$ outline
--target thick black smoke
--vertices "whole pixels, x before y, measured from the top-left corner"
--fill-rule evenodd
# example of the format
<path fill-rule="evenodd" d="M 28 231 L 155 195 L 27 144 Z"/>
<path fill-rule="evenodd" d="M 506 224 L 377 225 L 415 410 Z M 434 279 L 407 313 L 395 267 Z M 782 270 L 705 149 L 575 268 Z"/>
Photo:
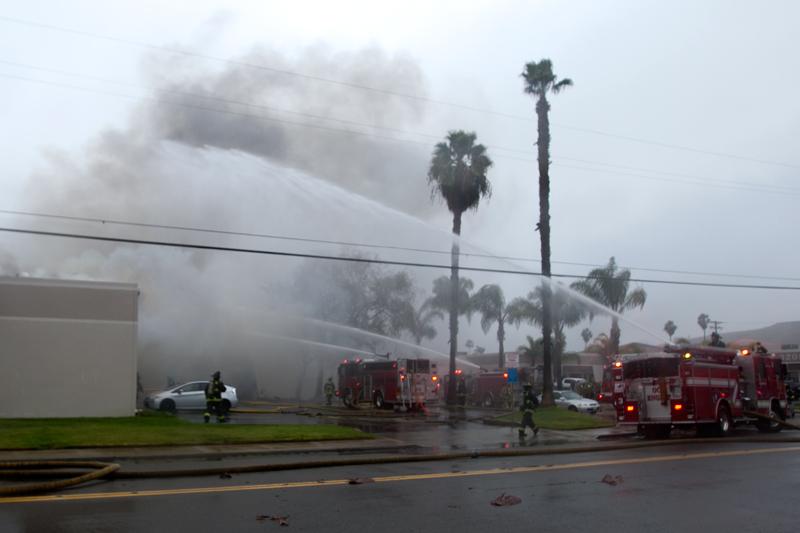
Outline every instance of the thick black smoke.
<path fill-rule="evenodd" d="M 208 146 L 245 151 L 303 170 L 395 208 L 414 213 L 430 212 L 431 205 L 426 196 L 426 165 L 431 149 L 422 144 L 394 141 L 388 138 L 409 138 L 401 133 L 357 126 L 361 123 L 399 130 L 416 130 L 426 111 L 422 101 L 356 88 L 352 85 L 380 88 L 399 93 L 426 95 L 424 77 L 418 65 L 411 59 L 402 55 L 390 55 L 377 47 L 351 52 L 335 52 L 323 47 L 309 48 L 293 58 L 261 46 L 217 70 L 202 69 L 192 58 L 173 58 L 169 61 L 151 59 L 146 66 L 147 75 L 159 92 L 161 100 L 145 106 L 141 124 L 157 137 L 197 146 Z M 267 65 L 274 69 L 341 81 L 339 85 L 250 66 Z M 330 117 L 349 121 L 345 123 L 312 117 Z"/>

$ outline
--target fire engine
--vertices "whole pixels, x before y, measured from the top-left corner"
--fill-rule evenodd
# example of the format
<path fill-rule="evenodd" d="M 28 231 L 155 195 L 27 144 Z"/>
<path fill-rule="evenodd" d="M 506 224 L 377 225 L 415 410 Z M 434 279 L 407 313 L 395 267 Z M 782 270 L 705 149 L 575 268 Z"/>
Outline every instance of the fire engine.
<path fill-rule="evenodd" d="M 396 406 L 402 406 L 410 409 L 423 407 L 437 398 L 440 385 L 436 364 L 427 359 L 400 359 L 392 361 L 352 360 L 345 359 L 338 367 L 338 385 L 336 394 L 346 406 L 352 407 L 361 402 L 371 402 L 377 408 Z"/>
<path fill-rule="evenodd" d="M 468 402 L 472 404 L 479 405 L 485 407 L 501 407 L 507 400 L 504 396 L 504 389 L 508 383 L 508 372 L 486 372 L 474 377 L 468 395 Z"/>
<path fill-rule="evenodd" d="M 720 435 L 728 435 L 736 424 L 753 423 L 762 432 L 777 432 L 782 428 L 778 421 L 785 419 L 787 405 L 784 381 L 787 369 L 776 356 L 748 349 L 736 350 L 708 347 L 666 346 L 663 352 L 631 355 L 612 363 L 613 399 L 619 424 L 634 426 L 647 437 L 667 437 L 673 427 L 693 427 L 701 431 L 713 431 Z"/>
<path fill-rule="evenodd" d="M 506 401 L 504 394 L 504 388 L 508 383 L 508 372 L 503 371 L 483 372 L 479 374 L 465 375 L 461 369 L 455 369 L 457 384 L 459 380 L 464 380 L 464 388 L 466 396 L 457 395 L 460 404 L 487 407 L 501 407 Z M 446 399 L 449 387 L 449 375 L 444 375 L 444 385 L 442 389 L 442 399 Z"/>

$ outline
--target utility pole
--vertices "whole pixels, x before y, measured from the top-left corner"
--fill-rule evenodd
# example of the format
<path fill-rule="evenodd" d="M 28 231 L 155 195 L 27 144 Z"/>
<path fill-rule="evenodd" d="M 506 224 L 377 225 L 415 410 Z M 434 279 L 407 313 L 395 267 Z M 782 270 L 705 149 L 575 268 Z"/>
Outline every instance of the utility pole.
<path fill-rule="evenodd" d="M 719 333 L 719 331 L 723 329 L 723 328 L 719 325 L 724 323 L 724 322 L 716 320 L 710 320 L 709 322 L 713 324 L 713 328 L 715 333 Z"/>

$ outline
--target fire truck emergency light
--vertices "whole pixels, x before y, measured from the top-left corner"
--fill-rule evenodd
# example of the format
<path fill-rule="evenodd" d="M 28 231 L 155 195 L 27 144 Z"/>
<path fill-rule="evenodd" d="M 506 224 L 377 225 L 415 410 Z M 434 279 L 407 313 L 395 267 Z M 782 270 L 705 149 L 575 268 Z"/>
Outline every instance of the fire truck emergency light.
<path fill-rule="evenodd" d="M 435 375 L 431 377 L 432 381 L 435 382 L 438 380 L 438 376 L 435 376 Z"/>
<path fill-rule="evenodd" d="M 747 356 L 750 354 L 750 350 L 745 348 L 745 349 L 740 350 L 740 354 L 743 356 Z"/>
<path fill-rule="evenodd" d="M 509 375 L 508 372 L 504 372 L 503 374 L 503 378 L 506 380 L 508 380 Z"/>
<path fill-rule="evenodd" d="M 683 409 L 683 405 L 680 403 L 677 403 L 673 404 L 673 409 L 676 411 L 680 411 Z"/>
<path fill-rule="evenodd" d="M 682 355 L 683 359 L 687 360 L 692 358 L 692 354 L 689 352 L 687 352 Z"/>
<path fill-rule="evenodd" d="M 622 366 L 622 362 L 618 361 L 616 361 L 613 363 L 614 367 L 619 368 Z"/>
<path fill-rule="evenodd" d="M 633 405 L 627 405 L 626 407 L 626 411 L 629 412 L 633 412 L 635 410 L 635 406 Z"/>

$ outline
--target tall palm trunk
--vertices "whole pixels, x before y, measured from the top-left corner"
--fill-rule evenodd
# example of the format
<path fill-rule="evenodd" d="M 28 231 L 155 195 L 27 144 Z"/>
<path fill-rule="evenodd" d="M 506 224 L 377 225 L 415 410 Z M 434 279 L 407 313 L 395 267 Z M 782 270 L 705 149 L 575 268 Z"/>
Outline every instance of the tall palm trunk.
<path fill-rule="evenodd" d="M 502 370 L 505 366 L 504 347 L 505 332 L 504 329 L 504 320 L 501 316 L 498 319 L 498 328 L 497 335 L 499 346 L 499 351 L 498 368 Z"/>
<path fill-rule="evenodd" d="M 453 231 L 454 237 L 451 252 L 451 298 L 449 316 L 450 344 L 450 357 L 449 380 L 450 385 L 447 392 L 447 401 L 448 405 L 456 405 L 457 401 L 456 388 L 456 365 L 457 343 L 459 308 L 459 276 L 458 272 L 460 251 L 458 238 L 461 230 L 461 212 L 455 212 L 453 218 Z"/>
<path fill-rule="evenodd" d="M 538 143 L 539 191 L 539 203 L 540 211 L 539 228 L 541 248 L 541 268 L 543 276 L 547 278 L 542 295 L 542 305 L 543 363 L 543 380 L 542 404 L 546 406 L 553 405 L 552 388 L 552 327 L 551 304 L 551 288 L 549 282 L 551 275 L 551 267 L 549 199 L 550 186 L 549 179 L 549 145 L 550 141 L 549 128 L 549 105 L 543 93 L 537 101 L 536 109 L 538 121 Z"/>
<path fill-rule="evenodd" d="M 566 340 L 563 331 L 563 325 L 556 325 L 554 333 L 555 333 L 554 351 L 553 356 L 553 370 L 554 380 L 558 387 L 561 387 L 563 376 L 562 366 Z"/>
<path fill-rule="evenodd" d="M 618 353 L 620 344 L 621 331 L 619 325 L 617 317 L 612 317 L 612 324 L 610 332 L 609 352 L 607 355 L 610 357 Z"/>

